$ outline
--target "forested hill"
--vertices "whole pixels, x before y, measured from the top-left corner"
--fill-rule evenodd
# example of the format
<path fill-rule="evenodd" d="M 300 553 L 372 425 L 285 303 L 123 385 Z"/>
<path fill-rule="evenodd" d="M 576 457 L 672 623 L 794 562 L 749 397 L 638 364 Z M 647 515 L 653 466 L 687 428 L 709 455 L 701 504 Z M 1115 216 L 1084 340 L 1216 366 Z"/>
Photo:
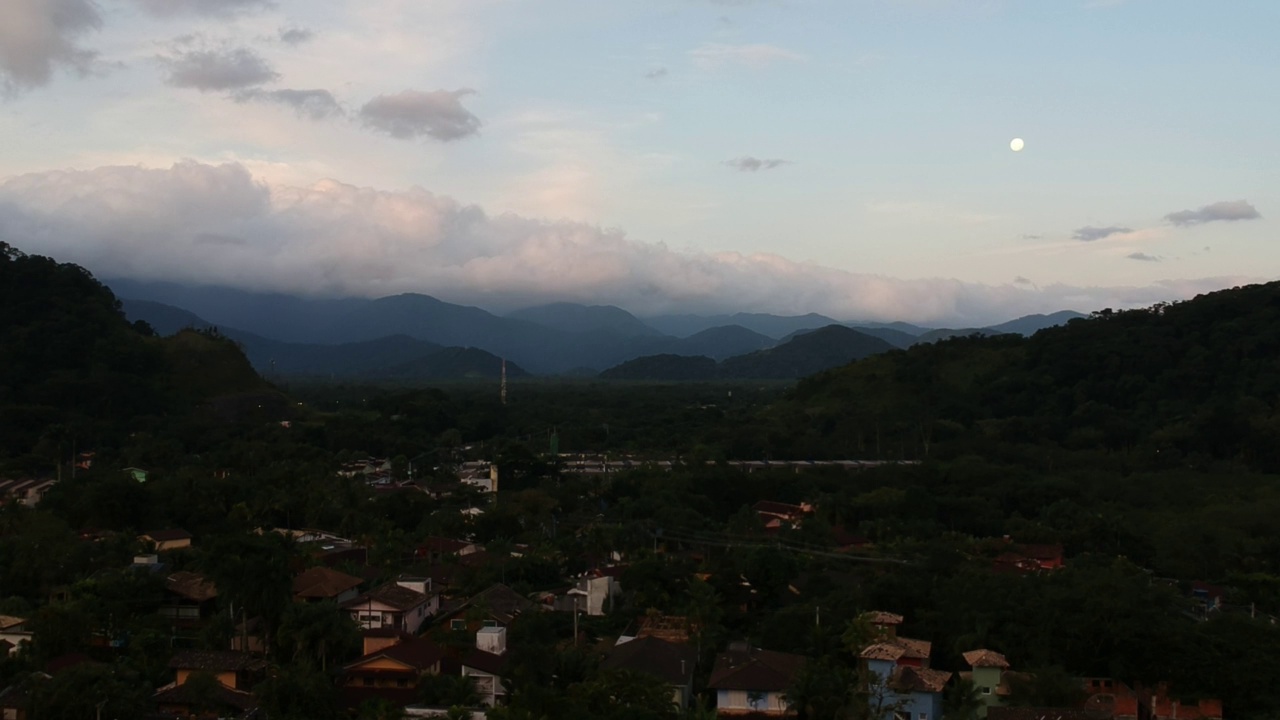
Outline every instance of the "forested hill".
<path fill-rule="evenodd" d="M 0 461 L 36 451 L 52 467 L 52 457 L 68 454 L 73 440 L 85 447 L 120 433 L 144 431 L 155 426 L 193 424 L 193 428 L 245 415 L 283 413 L 286 404 L 281 396 L 256 375 L 233 342 L 205 333 L 185 332 L 168 339 L 155 338 L 147 325 L 127 323 L 113 294 L 81 267 L 27 254 L 0 241 Z M 22 468 L 39 472 L 39 460 L 31 459 Z"/>
<path fill-rule="evenodd" d="M 1123 451 L 1132 462 L 1160 466 L 1202 466 L 1214 460 L 1232 460 L 1266 472 L 1280 471 L 1280 282 L 1215 292 L 1189 301 L 1121 312 L 1103 311 L 1024 339 L 1013 335 L 961 338 L 880 355 L 806 379 L 775 413 L 785 423 L 806 418 L 792 441 L 797 454 L 872 452 L 878 440 L 880 453 L 918 457 L 942 452 L 960 454 L 998 446 L 1055 446 L 1067 450 Z"/>

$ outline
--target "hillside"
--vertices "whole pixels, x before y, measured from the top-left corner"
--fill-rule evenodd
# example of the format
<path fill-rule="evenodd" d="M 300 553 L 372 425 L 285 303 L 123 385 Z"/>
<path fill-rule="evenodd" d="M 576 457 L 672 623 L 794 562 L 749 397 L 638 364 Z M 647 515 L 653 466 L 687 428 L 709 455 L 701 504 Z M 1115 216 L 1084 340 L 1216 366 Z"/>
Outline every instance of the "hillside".
<path fill-rule="evenodd" d="M 643 319 L 647 324 L 666 334 L 683 338 L 715 327 L 736 325 L 774 339 L 779 339 L 798 330 L 822 327 L 837 323 L 834 319 L 814 313 L 796 316 L 783 316 L 764 313 L 734 313 L 736 314 L 705 316 L 688 314 L 659 316 Z"/>
<path fill-rule="evenodd" d="M 501 376 L 503 360 L 493 354 L 477 348 L 450 347 L 439 350 L 399 365 L 380 370 L 375 374 L 389 379 L 410 380 L 497 379 Z M 506 364 L 506 376 L 513 379 L 528 376 L 528 372 L 509 360 Z"/>
<path fill-rule="evenodd" d="M 702 356 L 689 357 L 669 353 L 636 358 L 602 372 L 600 377 L 605 379 L 662 380 L 678 381 L 720 379 L 795 379 L 875 354 L 896 349 L 887 342 L 839 325 L 832 325 L 818 330 L 799 333 L 786 342 L 770 348 L 729 357 L 717 364 L 713 358 Z"/>
<path fill-rule="evenodd" d="M 669 345 L 671 354 L 694 356 L 706 356 L 718 361 L 730 357 L 768 348 L 777 344 L 774 339 L 738 325 L 731 325 L 710 328 L 673 342 Z"/>
<path fill-rule="evenodd" d="M 1017 335 L 965 338 L 916 346 L 905 352 L 880 356 L 803 381 L 791 401 L 778 409 L 783 425 L 803 417 L 828 453 L 868 451 L 873 435 L 909 456 L 966 451 L 990 443 L 1123 453 L 1134 463 L 1163 467 L 1205 466 L 1215 461 L 1233 461 L 1270 472 L 1280 471 L 1280 419 L 1275 402 L 1280 393 L 1280 282 L 1216 292 L 1185 302 L 1120 312 L 1105 311 L 1024 338 Z"/>
<path fill-rule="evenodd" d="M 687 381 L 703 381 L 716 379 L 719 371 L 716 361 L 710 357 L 667 354 L 639 357 L 599 373 L 599 378 L 610 380 Z"/>
<path fill-rule="evenodd" d="M 572 333 L 584 333 L 598 330 L 621 336 L 660 336 L 659 331 L 645 324 L 630 313 L 615 306 L 590 306 L 573 303 L 562 302 L 527 308 L 507 314 L 508 318 L 530 322 L 556 330 Z"/>
<path fill-rule="evenodd" d="M 224 337 L 191 331 L 166 339 L 150 336 L 150 327 L 127 322 L 114 295 L 81 267 L 27 254 L 0 242 L 0 380 L 0 458 L 28 453 L 35 447 L 48 452 L 35 465 L 69 451 L 72 441 L 84 445 L 162 424 L 199 434 L 210 422 L 273 416 L 288 411 L 281 395 L 259 378 L 236 346 Z"/>
<path fill-rule="evenodd" d="M 723 377 L 737 378 L 784 379 L 799 378 L 876 354 L 895 349 L 890 343 L 840 325 L 831 325 L 820 329 L 800 335 L 790 341 L 772 348 L 726 359 L 721 365 L 720 372 Z"/>

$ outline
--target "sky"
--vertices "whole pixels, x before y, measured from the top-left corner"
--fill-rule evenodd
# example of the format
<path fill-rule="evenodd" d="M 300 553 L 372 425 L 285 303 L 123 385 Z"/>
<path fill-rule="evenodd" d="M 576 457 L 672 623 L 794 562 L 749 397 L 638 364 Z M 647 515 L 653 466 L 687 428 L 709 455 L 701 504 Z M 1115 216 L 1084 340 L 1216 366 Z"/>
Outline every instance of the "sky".
<path fill-rule="evenodd" d="M 220 285 L 305 295 L 373 297 L 412 291 L 501 311 L 552 301 L 616 304 L 640 315 L 683 312 L 821 312 L 841 319 L 977 325 L 1035 312 L 1138 306 L 1280 277 L 1280 250 L 1273 242 L 1280 212 L 1280 42 L 1280 3 L 1268 0 L 611 0 L 2 0 L 0 12 L 0 238 L 21 249 L 83 264 L 99 276 Z"/>

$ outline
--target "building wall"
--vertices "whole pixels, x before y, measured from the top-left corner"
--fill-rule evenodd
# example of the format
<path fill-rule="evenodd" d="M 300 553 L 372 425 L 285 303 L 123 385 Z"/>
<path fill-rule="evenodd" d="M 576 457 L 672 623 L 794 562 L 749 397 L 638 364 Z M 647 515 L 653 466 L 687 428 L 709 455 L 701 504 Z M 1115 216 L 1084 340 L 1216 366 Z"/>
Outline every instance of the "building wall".
<path fill-rule="evenodd" d="M 996 667 L 974 668 L 972 674 L 972 680 L 984 705 L 979 710 L 979 717 L 985 718 L 989 707 L 1001 704 L 1001 699 L 996 693 L 1001 680 L 1002 670 Z"/>
<path fill-rule="evenodd" d="M 505 691 L 502 685 L 501 678 L 495 675 L 463 665 L 461 669 L 461 676 L 471 678 L 477 694 L 485 706 L 492 707 L 496 704 L 499 697 L 505 696 Z"/>
<path fill-rule="evenodd" d="M 729 714 L 754 712 L 778 715 L 786 714 L 788 707 L 781 692 L 761 692 L 758 702 L 752 704 L 750 692 L 737 690 L 717 690 L 717 710 L 722 714 Z"/>

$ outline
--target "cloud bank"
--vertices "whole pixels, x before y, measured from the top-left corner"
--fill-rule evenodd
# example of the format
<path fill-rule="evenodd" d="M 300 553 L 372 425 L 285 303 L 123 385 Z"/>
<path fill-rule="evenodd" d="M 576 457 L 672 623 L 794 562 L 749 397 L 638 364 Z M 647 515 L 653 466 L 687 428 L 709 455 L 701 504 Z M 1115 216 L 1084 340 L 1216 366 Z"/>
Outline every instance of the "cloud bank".
<path fill-rule="evenodd" d="M 757 172 L 761 170 L 771 170 L 790 163 L 790 161 L 782 159 L 761 159 L 749 156 L 744 156 L 723 162 L 724 164 L 734 168 L 740 172 Z"/>
<path fill-rule="evenodd" d="M 1202 207 L 1197 210 L 1186 210 L 1169 213 L 1164 219 L 1177 226 L 1184 227 L 1193 226 L 1211 222 L 1228 222 L 1246 220 L 1260 219 L 1261 215 L 1251 204 L 1243 200 L 1218 202 Z"/>
<path fill-rule="evenodd" d="M 92 0 L 3 0 L 0 4 L 0 90 L 7 94 L 48 84 L 55 68 L 64 67 L 80 73 L 86 73 L 96 54 L 78 45 L 80 36 L 101 26 L 101 18 Z"/>
<path fill-rule="evenodd" d="M 211 284 L 310 295 L 382 296 L 402 292 L 425 292 L 447 300 L 503 309 L 557 300 L 615 304 L 637 313 L 754 311 L 788 313 L 819 312 L 843 319 L 987 324 L 1030 312 L 1144 305 L 1248 282 L 1241 278 L 1170 281 L 1145 287 L 991 286 L 946 279 L 899 280 L 796 262 L 771 254 L 681 252 L 587 224 L 496 214 L 424 190 L 384 191 L 326 180 L 307 187 L 266 184 L 239 164 L 209 165 L 186 161 L 165 169 L 117 166 L 22 175 L 0 182 L 0 237 L 21 249 L 83 264 L 100 276 Z"/>
<path fill-rule="evenodd" d="M 443 141 L 457 140 L 476 133 L 481 125 L 480 120 L 462 105 L 461 99 L 475 92 L 467 89 L 452 91 L 439 90 L 428 92 L 408 90 L 394 95 L 381 95 L 365 104 L 360 111 L 360 116 L 366 126 L 385 133 L 397 139 L 413 139 L 426 136 Z"/>

